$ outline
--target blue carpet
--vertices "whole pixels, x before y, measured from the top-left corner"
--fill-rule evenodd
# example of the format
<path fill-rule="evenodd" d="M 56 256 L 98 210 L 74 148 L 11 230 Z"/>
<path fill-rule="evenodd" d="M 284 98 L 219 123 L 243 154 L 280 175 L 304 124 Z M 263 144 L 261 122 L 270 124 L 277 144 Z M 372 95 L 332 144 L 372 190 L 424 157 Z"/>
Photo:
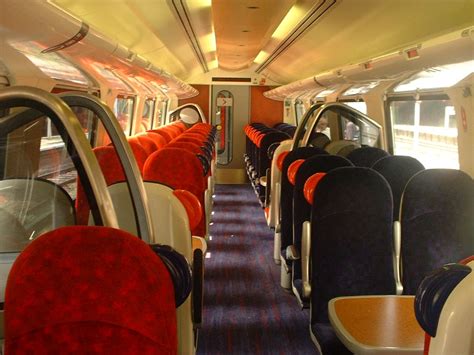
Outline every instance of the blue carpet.
<path fill-rule="evenodd" d="M 199 337 L 198 354 L 314 354 L 316 350 L 309 337 L 309 313 L 300 309 L 294 296 L 287 293 L 279 286 L 280 268 L 273 261 L 273 233 L 266 224 L 264 214 L 250 185 L 216 185 L 213 222 L 211 229 L 212 240 L 208 241 L 210 256 L 205 263 L 205 278 L 203 322 Z"/>

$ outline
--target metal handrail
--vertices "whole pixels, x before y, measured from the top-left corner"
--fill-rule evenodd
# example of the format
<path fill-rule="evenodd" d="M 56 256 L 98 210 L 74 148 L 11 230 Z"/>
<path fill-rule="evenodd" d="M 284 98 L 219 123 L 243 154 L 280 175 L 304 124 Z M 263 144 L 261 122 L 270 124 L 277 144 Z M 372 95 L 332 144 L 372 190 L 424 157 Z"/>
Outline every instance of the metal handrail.
<path fill-rule="evenodd" d="M 175 113 L 183 109 L 188 107 L 192 107 L 195 108 L 198 113 L 202 123 L 207 123 L 207 119 L 204 114 L 200 106 L 196 104 L 191 103 L 187 103 L 185 104 L 180 106 L 176 108 L 168 113 L 168 117 L 172 116 Z"/>
<path fill-rule="evenodd" d="M 119 123 L 111 109 L 101 100 L 97 97 L 83 92 L 68 92 L 57 95 L 70 106 L 77 106 L 85 108 L 93 112 L 102 123 L 110 138 L 114 146 L 123 169 L 128 187 L 130 192 L 132 203 L 134 209 L 138 235 L 144 242 L 149 243 L 153 240 L 153 230 L 146 191 L 141 175 L 140 171 L 131 148 L 123 132 Z"/>
<path fill-rule="evenodd" d="M 320 104 L 315 104 L 310 107 L 303 117 L 300 124 L 298 126 L 294 136 L 293 144 L 290 150 L 293 150 L 300 146 L 297 143 L 302 142 L 301 146 L 303 147 L 307 146 L 314 127 L 325 112 L 335 107 L 361 119 L 381 130 L 381 125 L 379 124 L 369 117 L 361 112 L 345 104 L 338 102 L 330 102 L 332 103 Z M 307 126 L 306 130 L 303 129 Z"/>
<path fill-rule="evenodd" d="M 118 228 L 118 223 L 112 201 L 108 191 L 105 179 L 100 172 L 100 167 L 87 139 L 77 118 L 68 105 L 58 97 L 40 89 L 23 86 L 15 86 L 6 88 L 0 90 L 0 108 L 24 107 L 34 109 L 46 114 L 52 119 L 56 119 L 60 121 L 68 135 L 76 150 L 88 179 L 96 201 L 102 224 L 109 227 Z M 10 115 L 1 120 L 4 125 L 16 115 Z"/>

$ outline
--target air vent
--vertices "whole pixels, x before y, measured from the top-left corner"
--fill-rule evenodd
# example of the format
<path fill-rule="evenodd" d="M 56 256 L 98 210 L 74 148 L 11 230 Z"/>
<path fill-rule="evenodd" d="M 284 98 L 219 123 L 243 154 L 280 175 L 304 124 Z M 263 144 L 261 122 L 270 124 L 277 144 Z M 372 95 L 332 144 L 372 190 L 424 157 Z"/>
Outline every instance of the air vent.
<path fill-rule="evenodd" d="M 251 82 L 251 78 L 247 78 L 231 77 L 212 77 L 212 81 L 215 82 Z"/>

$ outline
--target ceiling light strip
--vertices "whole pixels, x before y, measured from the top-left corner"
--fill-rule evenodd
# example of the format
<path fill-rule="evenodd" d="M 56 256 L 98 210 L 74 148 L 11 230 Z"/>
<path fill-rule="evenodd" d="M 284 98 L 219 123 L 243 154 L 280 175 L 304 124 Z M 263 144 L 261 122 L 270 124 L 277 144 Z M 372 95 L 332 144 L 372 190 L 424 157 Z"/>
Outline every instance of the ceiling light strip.
<path fill-rule="evenodd" d="M 324 0 L 312 8 L 301 22 L 282 40 L 278 46 L 256 70 L 257 73 L 260 73 L 270 64 L 285 51 L 302 35 L 319 19 L 332 7 L 335 5 L 338 0 Z"/>
<path fill-rule="evenodd" d="M 185 32 L 191 44 L 193 50 L 199 61 L 202 68 L 205 73 L 209 71 L 206 60 L 194 30 L 186 7 L 182 0 L 171 0 L 171 5 L 172 3 L 176 15 L 180 21 Z"/>

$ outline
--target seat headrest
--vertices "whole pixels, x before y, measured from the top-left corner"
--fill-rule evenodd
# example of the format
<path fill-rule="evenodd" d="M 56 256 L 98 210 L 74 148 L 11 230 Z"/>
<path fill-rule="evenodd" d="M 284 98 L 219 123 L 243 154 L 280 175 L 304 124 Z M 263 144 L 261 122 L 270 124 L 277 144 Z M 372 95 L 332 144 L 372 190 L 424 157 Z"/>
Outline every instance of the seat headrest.
<path fill-rule="evenodd" d="M 158 149 L 157 145 L 155 143 L 151 138 L 144 134 L 142 134 L 136 136 L 137 140 L 139 141 L 141 145 L 145 150 L 148 155 L 150 155 Z"/>
<path fill-rule="evenodd" d="M 5 308 L 5 325 L 7 330 L 5 342 L 6 352 L 27 353 L 35 338 L 36 345 L 47 353 L 72 352 L 72 342 L 65 342 L 62 337 L 68 334 L 74 338 L 75 331 L 83 335 L 81 341 L 75 342 L 75 352 L 90 353 L 98 346 L 115 349 L 114 343 L 120 342 L 120 346 L 144 351 L 146 346 L 156 346 L 172 353 L 176 353 L 177 335 L 176 312 L 172 279 L 162 260 L 140 239 L 122 230 L 95 226 L 76 226 L 60 228 L 42 235 L 31 242 L 16 260 L 10 272 L 6 289 Z M 100 329 L 110 337 L 98 337 L 92 333 Z"/>
<path fill-rule="evenodd" d="M 317 173 L 309 177 L 304 186 L 304 195 L 307 202 L 311 205 L 313 205 L 314 190 L 315 191 L 317 186 L 321 180 L 326 174 L 327 173 Z"/>
<path fill-rule="evenodd" d="M 289 151 L 284 151 L 278 155 L 276 165 L 279 170 L 282 171 L 283 164 L 284 160 L 289 153 Z"/>
<path fill-rule="evenodd" d="M 190 230 L 194 230 L 196 226 L 200 223 L 203 213 L 202 206 L 196 196 L 190 192 L 185 190 L 177 189 L 172 192 L 180 201 L 186 210 L 190 226 Z"/>
<path fill-rule="evenodd" d="M 298 159 L 291 163 L 288 169 L 287 174 L 289 182 L 293 185 L 295 185 L 296 173 L 297 175 L 298 170 L 300 167 L 305 161 L 305 159 Z"/>

